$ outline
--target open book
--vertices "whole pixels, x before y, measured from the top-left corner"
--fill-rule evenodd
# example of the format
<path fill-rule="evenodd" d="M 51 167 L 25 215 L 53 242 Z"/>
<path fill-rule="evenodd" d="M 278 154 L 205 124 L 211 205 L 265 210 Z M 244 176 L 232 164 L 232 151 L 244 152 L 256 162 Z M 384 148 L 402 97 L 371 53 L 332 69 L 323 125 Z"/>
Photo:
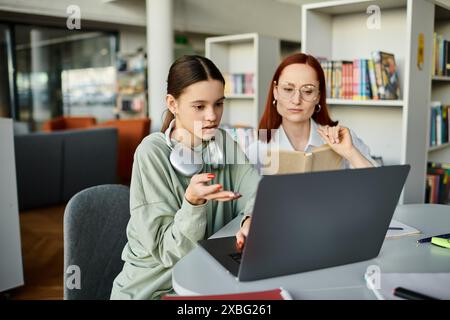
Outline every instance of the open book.
<path fill-rule="evenodd" d="M 326 145 L 314 148 L 311 152 L 276 150 L 272 150 L 268 152 L 268 160 L 262 169 L 264 175 L 299 173 L 318 171 L 338 170 L 342 168 L 342 157 L 332 150 L 330 146 Z"/>

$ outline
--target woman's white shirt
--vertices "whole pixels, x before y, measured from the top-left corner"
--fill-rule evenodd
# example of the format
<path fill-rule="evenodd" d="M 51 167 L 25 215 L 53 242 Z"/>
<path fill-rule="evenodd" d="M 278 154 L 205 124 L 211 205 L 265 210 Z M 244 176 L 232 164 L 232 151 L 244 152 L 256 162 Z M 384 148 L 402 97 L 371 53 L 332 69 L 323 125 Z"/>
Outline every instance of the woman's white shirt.
<path fill-rule="evenodd" d="M 265 163 L 265 157 L 267 157 L 267 150 L 278 150 L 295 151 L 295 149 L 289 140 L 285 131 L 282 125 L 275 131 L 270 142 L 268 143 L 262 142 L 261 140 L 257 140 L 248 147 L 246 151 L 246 154 L 251 163 L 255 165 L 259 170 L 261 163 Z M 313 119 L 310 119 L 310 129 L 309 138 L 304 150 L 304 152 L 309 152 L 316 147 L 322 146 L 325 142 L 317 131 L 318 125 Z M 371 162 L 374 166 L 378 166 L 371 156 L 369 148 L 351 129 L 350 132 L 353 144 L 365 158 Z M 343 168 L 352 168 L 348 160 L 344 159 L 343 164 Z"/>

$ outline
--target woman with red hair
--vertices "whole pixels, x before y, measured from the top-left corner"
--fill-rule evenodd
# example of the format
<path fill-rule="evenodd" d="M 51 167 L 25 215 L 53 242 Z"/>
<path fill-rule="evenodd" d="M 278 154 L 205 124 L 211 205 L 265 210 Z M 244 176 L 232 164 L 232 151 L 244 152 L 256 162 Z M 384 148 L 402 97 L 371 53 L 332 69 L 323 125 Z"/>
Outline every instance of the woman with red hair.
<path fill-rule="evenodd" d="M 347 128 L 339 125 L 330 118 L 326 102 L 326 86 L 324 73 L 319 62 L 313 56 L 302 53 L 298 53 L 285 58 L 278 67 L 272 79 L 267 99 L 264 113 L 260 121 L 258 133 L 260 139 L 249 147 L 247 154 L 251 162 L 258 165 L 267 162 L 263 159 L 267 154 L 267 148 L 294 151 L 310 151 L 315 147 L 327 144 L 344 159 L 343 168 L 360 168 L 376 166 L 376 164 L 370 155 L 370 151 L 366 144 L 353 132 Z M 250 224 L 250 220 L 236 235 L 239 242 L 244 243 Z"/>
<path fill-rule="evenodd" d="M 370 167 L 376 165 L 370 154 L 369 148 L 348 128 L 341 126 L 330 118 L 326 101 L 326 86 L 324 73 L 319 62 L 312 56 L 301 52 L 287 57 L 281 62 L 274 75 L 269 90 L 264 113 L 259 124 L 259 141 L 248 148 L 248 155 L 252 163 L 261 163 L 268 147 L 276 147 L 281 150 L 300 151 L 311 151 L 312 148 L 327 144 L 344 159 L 343 164 L 345 168 L 357 168 Z"/>

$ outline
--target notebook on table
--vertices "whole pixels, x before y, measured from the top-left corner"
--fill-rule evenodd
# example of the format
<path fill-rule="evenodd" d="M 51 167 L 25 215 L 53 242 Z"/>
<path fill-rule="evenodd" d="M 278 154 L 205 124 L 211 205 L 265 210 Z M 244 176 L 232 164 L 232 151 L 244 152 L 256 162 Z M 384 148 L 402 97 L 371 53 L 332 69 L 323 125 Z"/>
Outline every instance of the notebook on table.
<path fill-rule="evenodd" d="M 292 300 L 292 298 L 286 290 L 282 288 L 278 288 L 276 289 L 253 292 L 248 292 L 228 294 L 208 295 L 189 296 L 167 295 L 163 296 L 162 300 Z"/>

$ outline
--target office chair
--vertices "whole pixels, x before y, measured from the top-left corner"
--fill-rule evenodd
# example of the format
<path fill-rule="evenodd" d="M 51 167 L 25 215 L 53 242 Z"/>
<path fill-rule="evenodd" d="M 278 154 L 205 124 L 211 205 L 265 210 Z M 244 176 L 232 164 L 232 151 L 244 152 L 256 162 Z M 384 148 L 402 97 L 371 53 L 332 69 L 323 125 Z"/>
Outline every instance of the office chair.
<path fill-rule="evenodd" d="M 126 234 L 126 227 L 130 217 L 129 202 L 129 187 L 121 185 L 100 185 L 82 190 L 72 197 L 65 208 L 64 219 L 64 299 L 69 300 L 81 299 L 86 300 L 102 300 L 109 299 L 112 286 L 114 279 L 122 269 L 123 265 L 121 258 L 122 251 L 127 241 Z"/>

